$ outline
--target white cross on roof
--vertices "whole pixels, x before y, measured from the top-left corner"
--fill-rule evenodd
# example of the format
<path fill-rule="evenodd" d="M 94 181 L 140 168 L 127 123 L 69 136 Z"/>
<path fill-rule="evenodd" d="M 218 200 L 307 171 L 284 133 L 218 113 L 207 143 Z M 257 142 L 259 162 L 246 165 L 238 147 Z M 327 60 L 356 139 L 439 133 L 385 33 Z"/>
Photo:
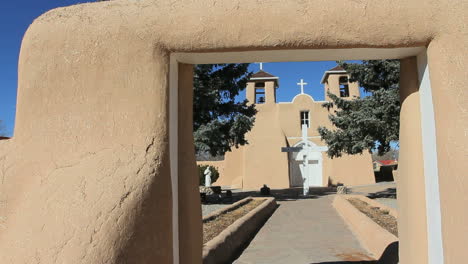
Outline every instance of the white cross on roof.
<path fill-rule="evenodd" d="M 304 86 L 308 84 L 304 82 L 302 78 L 300 83 L 298 83 L 296 84 L 301 86 L 301 94 L 304 94 Z"/>
<path fill-rule="evenodd" d="M 259 66 L 260 66 L 260 70 L 263 70 L 263 62 L 258 62 Z"/>

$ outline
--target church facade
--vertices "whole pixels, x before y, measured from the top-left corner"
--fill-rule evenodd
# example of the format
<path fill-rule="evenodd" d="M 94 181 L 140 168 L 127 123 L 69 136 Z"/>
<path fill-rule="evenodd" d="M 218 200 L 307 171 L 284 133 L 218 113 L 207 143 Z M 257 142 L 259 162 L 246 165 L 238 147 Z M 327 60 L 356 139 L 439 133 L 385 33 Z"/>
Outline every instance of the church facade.
<path fill-rule="evenodd" d="M 232 188 L 257 189 L 265 184 L 274 189 L 309 186 L 329 186 L 330 184 L 359 185 L 375 183 L 375 178 L 373 173 L 371 156 L 368 152 L 361 155 L 344 155 L 339 158 L 329 159 L 326 153 L 327 146 L 322 142 L 317 130 L 318 126 L 332 127 L 327 115 L 333 110 L 322 107 L 323 101 L 315 101 L 313 97 L 303 92 L 295 96 L 291 102 L 276 102 L 276 92 L 279 87 L 279 78 L 261 70 L 249 79 L 246 90 L 246 96 L 250 103 L 256 103 L 257 112 L 254 128 L 245 136 L 250 144 L 237 148 L 233 148 L 231 152 L 226 152 L 224 161 L 217 162 L 220 168 L 220 177 L 215 184 Z M 338 66 L 325 72 L 321 81 L 324 87 L 326 101 L 328 91 L 341 97 L 351 99 L 360 95 L 358 84 L 348 82 L 348 75 L 345 70 Z M 305 84 L 301 79 L 301 88 Z"/>

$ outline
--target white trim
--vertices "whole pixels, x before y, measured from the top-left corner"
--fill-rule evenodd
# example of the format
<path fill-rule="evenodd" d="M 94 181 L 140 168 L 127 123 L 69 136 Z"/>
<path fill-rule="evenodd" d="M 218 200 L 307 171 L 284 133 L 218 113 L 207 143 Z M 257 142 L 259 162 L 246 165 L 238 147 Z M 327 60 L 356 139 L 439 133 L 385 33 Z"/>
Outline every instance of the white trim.
<path fill-rule="evenodd" d="M 170 167 L 172 191 L 172 228 L 173 250 L 173 264 L 179 264 L 179 223 L 178 190 L 178 88 L 178 63 L 176 56 L 170 55 L 170 69 L 169 92 L 169 140 L 170 162 Z"/>
<path fill-rule="evenodd" d="M 427 55 L 425 51 L 417 56 L 418 75 L 420 85 L 419 90 L 420 100 L 421 122 L 424 168 L 425 186 L 426 208 L 427 234 L 428 238 L 428 264 L 444 264 L 444 256 L 442 230 L 440 202 L 438 166 L 436 138 L 436 131 L 434 111 L 429 70 L 427 64 Z"/>
<path fill-rule="evenodd" d="M 255 77 L 248 79 L 251 80 L 265 80 L 274 79 L 276 80 L 280 78 L 278 77 Z"/>
<path fill-rule="evenodd" d="M 348 73 L 344 70 L 330 70 L 328 71 L 324 71 L 327 73 Z"/>
<path fill-rule="evenodd" d="M 348 73 L 344 70 L 336 70 L 334 71 L 325 71 L 325 73 L 324 73 L 320 82 L 322 84 L 324 83 L 327 76 L 331 73 Z"/>
<path fill-rule="evenodd" d="M 208 52 L 188 53 L 182 52 L 172 53 L 178 55 L 178 61 L 183 63 L 194 64 L 227 63 L 252 63 L 260 61 L 276 62 L 309 61 L 363 60 L 380 59 L 397 59 L 415 56 L 424 50 L 424 47 L 408 47 L 404 48 L 366 48 L 344 49 L 309 49 L 287 50 L 273 50 L 226 52 Z"/>

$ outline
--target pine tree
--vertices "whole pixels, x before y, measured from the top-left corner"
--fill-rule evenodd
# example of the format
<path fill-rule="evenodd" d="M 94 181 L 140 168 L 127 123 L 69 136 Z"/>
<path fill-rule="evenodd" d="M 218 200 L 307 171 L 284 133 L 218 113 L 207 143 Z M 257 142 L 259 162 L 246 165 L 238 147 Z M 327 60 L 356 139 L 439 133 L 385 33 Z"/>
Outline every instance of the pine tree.
<path fill-rule="evenodd" d="M 399 90 L 399 60 L 375 60 L 371 61 L 365 61 L 361 64 L 340 62 L 339 63 L 350 75 L 350 82 L 358 82 L 361 87 L 367 92 L 371 92 L 371 95 L 363 98 L 355 98 L 352 100 L 346 100 L 332 94 L 329 94 L 331 101 L 322 105 L 335 112 L 329 115 L 330 120 L 334 126 L 334 129 L 328 129 L 324 127 L 319 127 L 318 130 L 323 141 L 325 141 L 329 148 L 328 153 L 329 157 L 339 157 L 343 154 L 359 154 L 366 150 L 370 152 L 376 149 L 380 156 L 391 150 L 390 143 L 398 141 L 399 133 L 399 115 L 400 111 Z"/>
<path fill-rule="evenodd" d="M 253 127 L 256 111 L 254 105 L 248 105 L 246 99 L 240 102 L 236 102 L 235 98 L 246 86 L 247 81 L 251 74 L 248 70 L 249 64 L 207 64 L 196 66 L 194 72 L 194 108 L 193 127 L 196 153 L 208 153 L 213 156 L 223 155 L 233 147 L 237 147 L 248 143 L 244 135 Z"/>

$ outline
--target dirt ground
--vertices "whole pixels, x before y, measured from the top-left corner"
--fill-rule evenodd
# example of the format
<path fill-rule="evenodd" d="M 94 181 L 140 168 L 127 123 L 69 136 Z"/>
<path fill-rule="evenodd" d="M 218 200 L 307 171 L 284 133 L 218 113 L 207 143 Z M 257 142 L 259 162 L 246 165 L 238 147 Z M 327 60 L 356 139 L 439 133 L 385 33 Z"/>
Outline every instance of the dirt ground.
<path fill-rule="evenodd" d="M 388 214 L 389 212 L 381 209 L 377 207 L 373 207 L 361 200 L 356 198 L 352 198 L 347 200 L 356 207 L 356 208 L 369 217 L 375 222 L 397 237 L 398 237 L 397 220 L 396 218 Z"/>
<path fill-rule="evenodd" d="M 203 243 L 205 244 L 219 234 L 230 225 L 238 219 L 242 217 L 262 203 L 265 199 L 254 199 L 242 206 L 226 213 L 222 214 L 218 216 L 214 219 L 203 224 Z"/>

